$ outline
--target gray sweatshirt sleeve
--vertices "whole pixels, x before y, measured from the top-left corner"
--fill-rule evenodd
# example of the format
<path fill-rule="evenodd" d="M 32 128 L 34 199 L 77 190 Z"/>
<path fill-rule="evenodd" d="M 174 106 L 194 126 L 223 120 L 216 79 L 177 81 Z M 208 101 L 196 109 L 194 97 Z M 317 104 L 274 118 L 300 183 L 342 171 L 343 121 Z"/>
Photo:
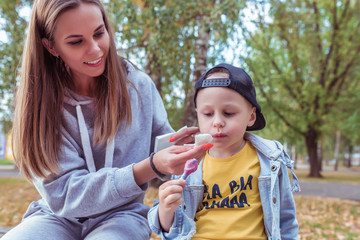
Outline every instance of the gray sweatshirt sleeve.
<path fill-rule="evenodd" d="M 60 174 L 57 176 L 53 176 L 48 180 L 40 179 L 36 179 L 34 183 L 38 191 L 50 208 L 56 215 L 66 217 L 88 217 L 100 214 L 114 208 L 118 208 L 125 205 L 138 202 L 142 202 L 143 194 L 147 186 L 139 187 L 135 182 L 132 169 L 133 164 L 120 168 L 102 168 L 95 172 L 89 172 L 86 168 L 85 161 L 77 153 L 69 141 L 65 140 L 63 145 L 64 153 L 61 157 Z"/>

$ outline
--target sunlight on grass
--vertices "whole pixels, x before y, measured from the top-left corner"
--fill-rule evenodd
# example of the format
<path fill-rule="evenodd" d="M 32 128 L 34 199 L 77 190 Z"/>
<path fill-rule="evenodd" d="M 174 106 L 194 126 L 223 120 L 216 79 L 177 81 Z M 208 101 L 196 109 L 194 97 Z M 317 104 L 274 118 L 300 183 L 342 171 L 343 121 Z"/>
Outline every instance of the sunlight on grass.
<path fill-rule="evenodd" d="M 299 233 L 300 239 L 308 240 L 317 239 L 358 239 L 354 236 L 360 236 L 360 202 L 340 199 L 330 198 L 295 196 L 295 200 L 297 209 L 297 216 L 299 223 Z"/>
<path fill-rule="evenodd" d="M 39 195 L 33 185 L 24 179 L 18 178 L 0 178 L 0 192 L 2 193 L 0 196 L 0 220 L 1 218 L 0 226 L 8 227 L 12 227 L 16 225 L 21 221 L 22 217 L 28 206 L 30 202 L 39 199 Z"/>
<path fill-rule="evenodd" d="M 300 196 L 295 196 L 295 200 L 297 209 L 297 216 L 300 228 L 299 233 L 300 240 L 330 239 L 330 240 L 341 239 L 356 240 L 360 234 L 360 202 L 331 198 L 310 197 Z M 40 198 L 33 185 L 28 182 L 24 179 L 18 178 L 0 178 L 0 209 L 0 227 L 13 227 L 19 223 L 30 202 Z M 146 193 L 144 203 L 151 207 L 155 198 L 156 200 L 158 195 L 158 190 L 154 188 L 149 188 Z M 153 233 L 152 240 L 156 240 L 161 239 Z"/>

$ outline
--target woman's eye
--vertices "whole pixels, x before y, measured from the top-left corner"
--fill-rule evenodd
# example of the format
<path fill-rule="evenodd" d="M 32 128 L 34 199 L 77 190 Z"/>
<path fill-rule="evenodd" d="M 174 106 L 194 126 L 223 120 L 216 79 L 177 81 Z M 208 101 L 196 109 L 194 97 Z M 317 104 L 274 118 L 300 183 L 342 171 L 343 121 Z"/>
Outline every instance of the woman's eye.
<path fill-rule="evenodd" d="M 82 41 L 83 40 L 80 40 L 76 41 L 72 41 L 68 43 L 71 45 L 77 45 L 81 43 Z"/>
<path fill-rule="evenodd" d="M 224 112 L 224 115 L 229 116 L 231 116 L 235 113 L 231 112 Z"/>
<path fill-rule="evenodd" d="M 212 113 L 204 113 L 205 116 L 212 116 Z"/>
<path fill-rule="evenodd" d="M 101 32 L 98 32 L 93 36 L 97 37 L 101 37 L 104 33 L 104 31 L 99 31 Z"/>

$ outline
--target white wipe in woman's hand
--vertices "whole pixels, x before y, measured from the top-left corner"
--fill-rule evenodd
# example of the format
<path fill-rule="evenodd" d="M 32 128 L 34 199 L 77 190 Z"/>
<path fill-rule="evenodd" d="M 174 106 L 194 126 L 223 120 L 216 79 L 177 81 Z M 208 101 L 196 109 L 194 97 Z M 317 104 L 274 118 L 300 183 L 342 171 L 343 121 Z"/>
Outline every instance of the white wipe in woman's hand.
<path fill-rule="evenodd" d="M 195 146 L 199 146 L 203 144 L 210 143 L 212 140 L 213 139 L 211 135 L 209 134 L 197 134 L 199 135 L 195 135 Z"/>

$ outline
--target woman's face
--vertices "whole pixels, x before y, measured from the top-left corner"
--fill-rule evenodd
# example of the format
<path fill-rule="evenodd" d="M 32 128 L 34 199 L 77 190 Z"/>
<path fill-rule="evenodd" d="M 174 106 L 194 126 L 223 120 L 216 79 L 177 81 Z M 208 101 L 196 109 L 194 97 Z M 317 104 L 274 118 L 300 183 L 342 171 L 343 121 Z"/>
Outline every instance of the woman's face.
<path fill-rule="evenodd" d="M 66 63 L 69 68 L 75 84 L 75 87 L 80 84 L 81 85 L 88 84 L 96 77 L 100 75 L 105 71 L 106 59 L 109 49 L 109 36 L 100 9 L 94 4 L 86 3 L 82 3 L 79 7 L 66 11 L 59 16 L 55 27 L 54 36 L 54 40 L 47 48 L 54 56 L 58 56 Z"/>

